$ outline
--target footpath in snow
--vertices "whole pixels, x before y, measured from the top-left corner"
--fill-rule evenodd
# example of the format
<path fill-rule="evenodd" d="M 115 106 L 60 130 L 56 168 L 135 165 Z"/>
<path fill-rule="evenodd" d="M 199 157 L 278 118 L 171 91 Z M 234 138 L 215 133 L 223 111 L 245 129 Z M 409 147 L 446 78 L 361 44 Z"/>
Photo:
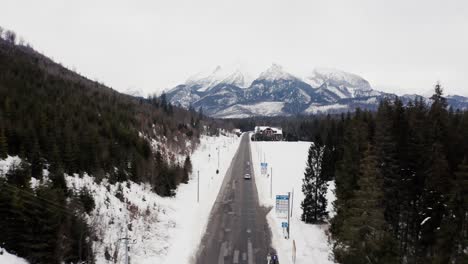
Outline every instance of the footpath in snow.
<path fill-rule="evenodd" d="M 296 264 L 323 264 L 334 263 L 331 259 L 331 249 L 328 243 L 328 237 L 326 233 L 328 229 L 328 224 L 318 225 L 305 224 L 301 219 L 301 202 L 304 198 L 301 188 L 306 162 L 310 142 L 251 142 L 251 150 L 255 175 L 255 180 L 259 196 L 260 203 L 265 206 L 274 207 L 267 216 L 267 219 L 272 231 L 272 241 L 273 247 L 277 250 L 279 259 L 281 263 L 293 263 L 293 243 L 295 244 L 296 250 Z M 287 195 L 289 192 L 294 192 L 292 199 L 292 216 L 290 222 L 290 239 L 285 239 L 285 235 L 281 226 L 282 222 L 287 222 L 287 219 L 277 217 L 274 206 L 276 195 Z M 327 208 L 329 212 L 332 210 L 332 203 L 334 199 L 334 184 L 330 181 L 327 195 L 328 203 Z M 260 161 L 268 163 L 267 175 L 261 175 Z M 271 171 L 273 172 L 272 190 L 272 194 L 270 197 Z"/>

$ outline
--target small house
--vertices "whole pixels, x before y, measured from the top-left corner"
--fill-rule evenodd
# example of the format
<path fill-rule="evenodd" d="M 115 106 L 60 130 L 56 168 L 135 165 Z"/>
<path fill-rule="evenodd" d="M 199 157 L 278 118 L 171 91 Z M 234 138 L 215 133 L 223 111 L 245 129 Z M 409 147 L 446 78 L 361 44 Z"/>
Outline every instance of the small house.
<path fill-rule="evenodd" d="M 257 141 L 279 141 L 283 140 L 283 136 L 282 129 L 277 127 L 263 126 L 256 126 L 254 130 L 254 134 L 252 138 L 252 140 Z"/>

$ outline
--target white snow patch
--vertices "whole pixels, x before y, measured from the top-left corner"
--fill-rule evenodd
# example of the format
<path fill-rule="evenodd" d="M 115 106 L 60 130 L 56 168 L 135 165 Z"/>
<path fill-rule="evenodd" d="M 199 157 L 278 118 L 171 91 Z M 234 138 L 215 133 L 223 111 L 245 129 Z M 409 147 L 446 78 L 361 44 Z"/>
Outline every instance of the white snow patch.
<path fill-rule="evenodd" d="M 17 156 L 7 156 L 7 158 L 2 160 L 1 158 L 0 161 L 0 177 L 5 177 L 6 173 L 10 170 L 11 167 L 17 166 L 21 163 L 21 159 Z"/>
<path fill-rule="evenodd" d="M 301 190 L 308 150 L 310 146 L 311 142 L 251 142 L 251 150 L 255 175 L 255 180 L 261 205 L 274 206 L 275 202 L 275 196 L 279 194 L 286 194 L 289 192 L 294 192 L 292 203 L 291 234 L 289 240 L 285 239 L 281 226 L 281 222 L 288 220 L 277 218 L 274 207 L 267 216 L 268 222 L 272 230 L 272 242 L 273 246 L 278 252 L 279 260 L 283 263 L 292 263 L 292 246 L 294 241 L 297 249 L 296 264 L 302 264 L 317 263 L 324 264 L 333 263 L 331 255 L 332 251 L 331 247 L 328 242 L 328 224 L 316 225 L 307 224 L 301 221 L 301 201 L 305 198 Z M 327 208 L 333 217 L 332 204 L 335 199 L 333 182 L 329 182 L 329 187 L 327 195 L 328 203 Z M 260 170 L 260 160 L 265 158 L 268 165 L 268 175 L 261 175 Z M 270 197 L 271 167 L 273 174 L 273 187 L 272 197 Z"/>
<path fill-rule="evenodd" d="M 318 105 L 312 104 L 303 112 L 311 114 L 323 113 L 326 113 L 331 110 L 337 110 L 349 108 L 348 107 L 347 105 L 338 104 L 322 105 Z"/>
<path fill-rule="evenodd" d="M 258 116 L 256 115 L 265 116 L 273 116 L 284 115 L 283 109 L 285 102 L 261 102 L 260 103 L 248 105 L 237 104 L 227 108 L 215 114 L 215 117 L 226 118 L 243 118 L 251 116 Z"/>
<path fill-rule="evenodd" d="M 427 221 L 431 219 L 431 217 L 426 217 L 420 224 L 420 226 L 423 226 Z"/>
<path fill-rule="evenodd" d="M 15 255 L 9 253 L 4 249 L 0 247 L 0 263 L 3 264 L 28 264 L 28 262 L 22 258 L 20 258 Z"/>

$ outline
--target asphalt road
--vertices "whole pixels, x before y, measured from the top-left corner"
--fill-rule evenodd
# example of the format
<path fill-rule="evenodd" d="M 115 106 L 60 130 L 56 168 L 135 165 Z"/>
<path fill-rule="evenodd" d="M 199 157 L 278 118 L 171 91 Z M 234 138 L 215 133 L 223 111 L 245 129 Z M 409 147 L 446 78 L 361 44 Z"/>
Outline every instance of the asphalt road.
<path fill-rule="evenodd" d="M 270 210 L 259 206 L 258 197 L 253 171 L 248 134 L 243 134 L 239 148 L 230 165 L 221 188 L 211 212 L 209 221 L 206 232 L 201 242 L 196 259 L 196 264 L 262 264 L 267 263 L 267 254 L 276 252 L 270 246 L 271 232 L 266 220 L 266 213 Z M 250 179 L 244 179 L 244 173 L 248 173 L 253 177 Z"/>

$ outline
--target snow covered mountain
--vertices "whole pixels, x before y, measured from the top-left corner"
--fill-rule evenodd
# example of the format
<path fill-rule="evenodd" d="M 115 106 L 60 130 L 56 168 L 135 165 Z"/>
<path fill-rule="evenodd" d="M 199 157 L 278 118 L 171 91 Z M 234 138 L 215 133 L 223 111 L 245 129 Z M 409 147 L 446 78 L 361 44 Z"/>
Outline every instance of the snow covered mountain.
<path fill-rule="evenodd" d="M 333 69 L 319 68 L 304 77 L 296 76 L 284 70 L 280 65 L 272 64 L 269 68 L 262 72 L 256 79 L 252 80 L 249 75 L 238 69 L 230 70 L 218 66 L 215 70 L 207 74 L 198 74 L 190 78 L 183 84 L 177 86 L 167 92 L 167 97 L 170 102 L 187 108 L 191 106 L 197 109 L 202 107 L 205 114 L 215 117 L 224 118 L 243 118 L 251 116 L 283 116 L 301 114 L 336 113 L 351 111 L 357 107 L 371 110 L 376 109 L 380 100 L 387 97 L 395 97 L 396 95 L 374 90 L 368 81 L 355 74 Z M 468 99 L 460 96 L 448 96 L 448 103 L 457 108 L 468 109 Z M 413 100 L 419 95 L 409 95 L 400 97 L 405 101 Z"/>
<path fill-rule="evenodd" d="M 191 77 L 186 81 L 186 85 L 196 87 L 196 91 L 201 92 L 206 92 L 208 91 L 220 83 L 227 84 L 239 87 L 248 87 L 252 80 L 239 69 L 235 69 L 233 72 L 218 65 L 212 72 L 207 75 L 203 73 L 200 73 Z"/>
<path fill-rule="evenodd" d="M 368 81 L 359 76 L 354 74 L 332 69 L 320 68 L 314 70 L 311 75 L 308 76 L 303 80 L 313 87 L 319 89 L 325 93 L 331 93 L 335 95 L 340 99 L 351 98 L 367 97 L 372 96 L 379 96 L 383 93 L 373 90 L 370 85 Z"/>

